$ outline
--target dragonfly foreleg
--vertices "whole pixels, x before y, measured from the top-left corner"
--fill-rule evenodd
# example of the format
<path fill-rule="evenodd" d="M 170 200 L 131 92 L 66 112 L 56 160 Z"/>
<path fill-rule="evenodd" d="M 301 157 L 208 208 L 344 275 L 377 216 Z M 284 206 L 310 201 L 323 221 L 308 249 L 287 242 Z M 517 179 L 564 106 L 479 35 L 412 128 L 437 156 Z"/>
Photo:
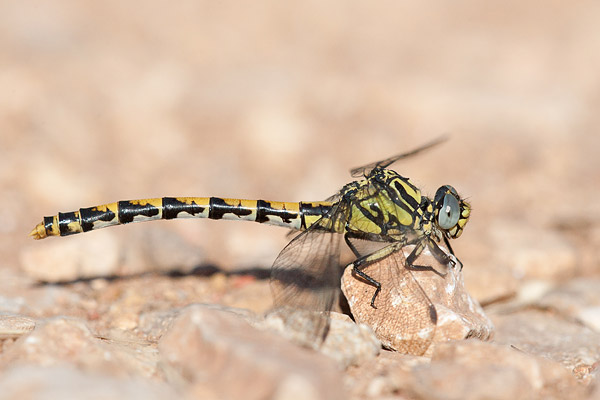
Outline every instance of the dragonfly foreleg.
<path fill-rule="evenodd" d="M 447 275 L 445 273 L 440 272 L 431 266 L 425 265 L 419 265 L 414 263 L 418 257 L 424 249 L 426 245 L 424 240 L 419 240 L 413 250 L 406 259 L 406 268 L 415 271 L 429 271 L 434 273 L 443 278 Z M 427 244 L 435 258 L 442 263 L 448 264 L 449 257 L 432 241 L 430 240 L 428 244 Z"/>

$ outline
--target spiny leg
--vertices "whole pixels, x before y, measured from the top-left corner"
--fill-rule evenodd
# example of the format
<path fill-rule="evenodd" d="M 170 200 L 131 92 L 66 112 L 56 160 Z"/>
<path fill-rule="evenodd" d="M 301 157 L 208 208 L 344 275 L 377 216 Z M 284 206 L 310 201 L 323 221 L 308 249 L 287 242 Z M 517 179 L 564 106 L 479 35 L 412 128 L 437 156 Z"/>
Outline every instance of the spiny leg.
<path fill-rule="evenodd" d="M 347 232 L 344 236 L 344 241 L 345 239 L 346 244 L 357 258 L 360 258 L 361 256 L 361 255 L 358 251 L 354 245 L 350 240 L 350 237 L 348 233 Z"/>
<path fill-rule="evenodd" d="M 416 242 L 416 246 L 406 259 L 406 268 L 415 271 L 430 271 L 443 278 L 446 276 L 446 273 L 440 272 L 431 266 L 423 265 L 419 265 L 414 263 L 418 257 L 427 246 L 436 260 L 442 264 L 447 265 L 451 263 L 456 265 L 457 261 L 462 267 L 462 264 L 453 254 L 449 255 L 444 252 L 434 241 L 428 238 L 422 238 Z M 408 244 L 414 244 L 413 242 Z"/>
<path fill-rule="evenodd" d="M 449 263 L 450 262 L 454 264 L 453 267 L 457 265 L 461 266 L 460 267 L 461 272 L 462 271 L 463 265 L 461 261 L 456 257 L 454 252 L 447 237 L 444 234 L 443 239 L 444 237 L 444 242 L 449 251 L 450 255 L 448 256 L 450 259 Z M 441 249 L 437 248 L 441 251 Z"/>
<path fill-rule="evenodd" d="M 454 254 L 450 246 L 449 249 L 449 254 L 445 252 L 438 246 L 436 242 L 428 238 L 422 243 L 422 247 L 423 246 L 419 252 L 420 253 L 426 245 L 430 250 L 435 259 L 440 263 L 449 266 L 452 268 L 459 264 L 462 271 L 462 263 Z M 442 277 L 446 275 L 445 273 L 441 273 L 437 271 L 431 267 L 426 267 L 423 269 L 432 271 Z M 406 261 L 414 261 L 418 255 L 413 258 L 409 256 Z M 413 265 L 413 267 L 418 267 L 420 271 L 422 266 L 418 266 L 414 265 L 410 262 L 408 262 L 409 265 Z"/>
<path fill-rule="evenodd" d="M 376 288 L 375 292 L 370 303 L 373 308 L 378 309 L 375 305 L 375 301 L 381 290 L 381 283 L 376 280 L 361 270 L 368 266 L 388 256 L 393 252 L 401 250 L 402 247 L 392 244 L 365 256 L 358 257 L 352 264 L 353 272 L 365 280 Z M 350 244 L 347 237 L 345 236 L 346 241 L 355 254 L 359 255 L 354 246 Z"/>

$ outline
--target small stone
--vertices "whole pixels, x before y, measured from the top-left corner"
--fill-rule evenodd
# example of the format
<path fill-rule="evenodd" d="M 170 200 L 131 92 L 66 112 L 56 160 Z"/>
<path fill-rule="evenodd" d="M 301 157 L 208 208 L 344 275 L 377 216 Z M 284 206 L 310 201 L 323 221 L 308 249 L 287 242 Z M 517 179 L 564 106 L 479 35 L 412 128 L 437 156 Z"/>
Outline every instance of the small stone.
<path fill-rule="evenodd" d="M 335 359 L 342 368 L 346 368 L 352 365 L 359 365 L 370 360 L 375 358 L 381 351 L 381 343 L 371 328 L 364 324 L 357 324 L 344 314 L 332 312 L 330 316 L 331 320 L 328 334 L 323 344 L 319 350 L 324 354 L 331 358 Z"/>
<path fill-rule="evenodd" d="M 179 315 L 181 311 L 180 309 L 171 309 L 164 311 L 155 311 L 142 313 L 139 317 L 139 323 L 137 327 L 138 331 L 143 334 L 146 339 L 152 342 L 158 341 L 168 330 L 171 326 L 173 322 Z"/>
<path fill-rule="evenodd" d="M 488 340 L 493 334 L 493 325 L 477 302 L 466 292 L 460 268 L 441 265 L 426 249 L 418 259 L 419 265 L 430 265 L 445 276 L 443 277 L 431 271 L 410 271 L 405 266 L 405 259 L 412 249 L 408 247 L 366 267 L 363 271 L 381 284 L 381 291 L 375 300 L 376 309 L 370 304 L 376 288 L 354 275 L 351 267 L 346 268 L 342 280 L 342 289 L 348 301 L 351 311 L 357 322 L 366 324 L 372 328 L 385 347 L 407 354 L 422 355 L 431 353 L 433 343 L 472 337 Z"/>
<path fill-rule="evenodd" d="M 378 355 L 381 349 L 381 343 L 377 338 L 371 328 L 363 324 L 356 324 L 346 315 L 334 312 L 330 313 L 329 325 L 326 338 L 323 342 L 311 335 L 305 335 L 289 327 L 290 320 L 282 318 L 279 312 L 273 311 L 267 315 L 264 321 L 254 325 L 260 328 L 267 328 L 278 332 L 289 340 L 306 347 L 312 348 L 335 360 L 341 368 L 346 368 L 352 365 L 358 365 L 374 358 Z M 298 322 L 296 326 L 305 326 L 309 324 Z M 306 318 L 306 315 L 298 314 L 296 318 Z"/>
<path fill-rule="evenodd" d="M 170 381 L 193 386 L 192 391 L 215 393 L 221 398 L 239 398 L 252 399 L 267 398 L 276 392 L 279 398 L 293 398 L 294 392 L 288 392 L 299 385 L 307 392 L 315 394 L 315 398 L 330 399 L 342 398 L 342 383 L 339 370 L 332 361 L 311 351 L 296 346 L 272 333 L 252 328 L 245 320 L 229 310 L 199 305 L 193 305 L 185 308 L 159 343 L 159 350 L 162 361 L 163 370 Z"/>
<path fill-rule="evenodd" d="M 24 316 L 16 315 L 0 315 L 0 340 L 5 339 L 12 338 L 16 338 L 33 330 L 35 326 L 35 321 L 32 319 Z"/>

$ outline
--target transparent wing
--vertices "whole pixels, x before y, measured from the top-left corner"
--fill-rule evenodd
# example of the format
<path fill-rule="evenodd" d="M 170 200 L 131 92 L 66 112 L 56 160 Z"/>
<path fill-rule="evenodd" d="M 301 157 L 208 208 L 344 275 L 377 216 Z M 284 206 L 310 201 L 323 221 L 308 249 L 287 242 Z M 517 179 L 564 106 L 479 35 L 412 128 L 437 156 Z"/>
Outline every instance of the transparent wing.
<path fill-rule="evenodd" d="M 329 312 L 338 299 L 340 288 L 340 280 L 342 271 L 340 267 L 340 246 L 343 235 L 340 229 L 340 221 L 347 217 L 346 207 L 342 205 L 334 208 L 330 214 L 322 218 L 291 241 L 281 252 L 273 264 L 271 275 L 271 286 L 273 294 L 275 307 L 283 318 L 288 328 L 300 334 L 308 341 L 322 342 L 327 333 L 329 325 Z"/>
<path fill-rule="evenodd" d="M 370 302 L 374 292 L 374 287 L 348 271 L 344 274 L 343 283 L 344 293 L 349 300 L 351 310 L 357 322 L 364 323 L 372 327 L 378 337 L 386 347 L 405 353 L 422 355 L 432 343 L 435 333 L 437 321 L 437 315 L 434 305 L 419 282 L 414 275 L 431 273 L 414 272 L 406 268 L 405 249 L 399 249 L 367 266 L 363 271 L 381 284 L 381 290 L 375 302 L 376 308 L 371 307 Z M 381 252 L 386 253 L 390 250 L 383 248 Z"/>
<path fill-rule="evenodd" d="M 440 136 L 432 141 L 418 148 L 408 152 L 396 155 L 386 159 L 372 163 L 362 166 L 354 168 L 350 171 L 352 177 L 368 176 L 373 169 L 377 167 L 385 168 L 399 160 L 410 157 L 430 148 L 435 146 L 449 139 L 447 136 Z"/>

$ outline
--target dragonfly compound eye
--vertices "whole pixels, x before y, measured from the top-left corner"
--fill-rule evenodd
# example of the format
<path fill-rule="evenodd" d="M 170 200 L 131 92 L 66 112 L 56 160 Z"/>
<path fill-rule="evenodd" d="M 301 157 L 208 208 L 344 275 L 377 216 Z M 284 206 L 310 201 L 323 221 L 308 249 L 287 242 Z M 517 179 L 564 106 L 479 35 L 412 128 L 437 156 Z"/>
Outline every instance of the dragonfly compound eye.
<path fill-rule="evenodd" d="M 461 213 L 460 207 L 455 189 L 447 185 L 438 189 L 435 197 L 435 201 L 437 208 L 437 214 L 438 224 L 441 229 L 448 230 L 452 229 L 458 223 Z"/>

